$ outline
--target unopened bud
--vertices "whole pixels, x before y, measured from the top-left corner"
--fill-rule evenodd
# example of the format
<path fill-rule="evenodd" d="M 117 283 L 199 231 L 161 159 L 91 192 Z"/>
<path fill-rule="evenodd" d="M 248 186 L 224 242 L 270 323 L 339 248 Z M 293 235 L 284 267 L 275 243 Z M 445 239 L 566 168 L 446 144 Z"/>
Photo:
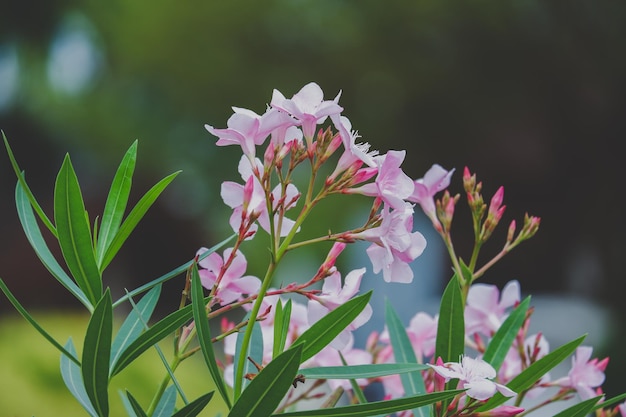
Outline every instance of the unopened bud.
<path fill-rule="evenodd" d="M 485 412 L 476 412 L 468 415 L 474 417 L 510 417 L 515 416 L 525 411 L 525 409 L 520 407 L 512 406 L 504 405 L 506 406 L 501 406 Z"/>
<path fill-rule="evenodd" d="M 269 142 L 269 144 L 266 149 L 264 155 L 264 167 L 266 168 L 271 166 L 274 160 L 275 154 L 275 147 L 273 142 Z"/>
<path fill-rule="evenodd" d="M 507 236 L 507 243 L 511 243 L 513 240 L 516 228 L 516 224 L 515 220 L 512 220 L 509 226 Z"/>
<path fill-rule="evenodd" d="M 475 175 L 470 174 L 469 168 L 467 166 L 464 168 L 463 179 L 463 185 L 465 190 L 468 194 L 473 193 L 474 190 L 476 186 L 476 175 L 474 174 Z"/>

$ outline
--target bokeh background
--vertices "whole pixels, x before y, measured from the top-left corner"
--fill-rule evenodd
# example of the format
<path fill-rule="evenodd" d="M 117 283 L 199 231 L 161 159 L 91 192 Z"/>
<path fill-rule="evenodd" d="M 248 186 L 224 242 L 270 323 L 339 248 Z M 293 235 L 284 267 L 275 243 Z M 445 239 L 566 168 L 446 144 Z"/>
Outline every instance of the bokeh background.
<path fill-rule="evenodd" d="M 204 122 L 223 128 L 233 105 L 263 112 L 275 87 L 289 97 L 309 81 L 317 81 L 330 99 L 342 90 L 341 102 L 355 129 L 378 150 L 408 149 L 404 170 L 417 179 L 434 163 L 457 170 L 450 190 L 462 193 L 460 178 L 464 165 L 478 174 L 488 198 L 501 185 L 505 185 L 505 224 L 528 213 L 542 217 L 540 233 L 493 268 L 483 281 L 499 285 L 518 278 L 526 295 L 532 292 L 545 334 L 552 337 L 554 347 L 587 331 L 598 356 L 612 355 L 605 388 L 609 395 L 626 391 L 623 343 L 626 337 L 623 256 L 626 236 L 622 141 L 626 131 L 626 2 L 605 0 L 507 1 L 330 1 L 324 0 L 143 2 L 139 1 L 33 1 L 3 0 L 0 6 L 0 128 L 5 132 L 34 192 L 47 212 L 51 213 L 53 181 L 65 153 L 70 152 L 92 217 L 101 212 L 109 183 L 123 153 L 136 138 L 141 142 L 133 195 L 135 201 L 157 180 L 178 169 L 184 170 L 145 219 L 110 268 L 106 278 L 116 294 L 154 278 L 190 259 L 199 246 L 209 246 L 228 236 L 227 211 L 218 195 L 221 181 L 236 178 L 237 149 L 213 147 L 215 139 L 203 129 Z M 80 321 L 80 309 L 38 263 L 19 226 L 13 202 L 15 179 L 4 151 L 0 158 L 0 275 L 36 317 L 48 317 L 59 312 Z M 54 385 L 58 397 L 67 399 L 66 412 L 74 407 L 55 370 L 40 359 L 57 353 L 21 322 L 5 299 L 0 297 L 0 367 L 4 380 L 20 381 L 0 390 L 0 407 L 24 399 L 14 415 L 35 415 L 40 397 Z M 386 286 L 407 320 L 420 309 L 431 310 L 450 271 L 427 221 L 416 219 L 418 226 L 434 242 L 416 265 L 416 282 L 410 287 Z M 455 239 L 460 253 L 468 253 L 472 240 L 467 212 L 459 208 Z M 170 294 L 159 307 L 165 311 L 178 303 L 181 281 L 168 283 Z M 62 338 L 77 332 L 70 319 L 59 321 L 53 332 Z M 346 223 L 361 207 L 325 208 Z M 252 271 L 260 274 L 263 247 L 248 254 Z M 485 251 L 494 254 L 503 240 L 506 224 Z M 44 382 L 38 376 L 42 366 L 50 372 Z M 19 357 L 10 346 L 22 343 Z M 382 281 L 373 275 L 368 282 Z"/>

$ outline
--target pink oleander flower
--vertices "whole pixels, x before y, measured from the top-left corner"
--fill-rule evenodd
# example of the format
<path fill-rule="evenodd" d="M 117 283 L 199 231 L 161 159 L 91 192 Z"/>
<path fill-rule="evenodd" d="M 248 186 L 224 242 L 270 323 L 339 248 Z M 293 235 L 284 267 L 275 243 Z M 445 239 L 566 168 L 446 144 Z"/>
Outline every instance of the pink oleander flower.
<path fill-rule="evenodd" d="M 359 187 L 348 190 L 346 192 L 363 194 L 368 196 L 377 197 L 381 199 L 392 208 L 397 209 L 402 209 L 405 205 L 405 200 L 413 193 L 414 187 L 413 181 L 404 173 L 400 167 L 405 157 L 406 151 L 389 151 L 387 154 L 375 157 L 378 167 L 378 173 L 374 183 L 369 183 Z"/>
<path fill-rule="evenodd" d="M 210 133 L 219 138 L 215 145 L 221 146 L 236 145 L 240 145 L 244 154 L 250 159 L 255 158 L 255 147 L 262 144 L 272 131 L 279 128 L 293 123 L 293 121 L 289 116 L 274 109 L 270 109 L 261 116 L 250 110 L 236 107 L 233 107 L 234 113 L 228 120 L 226 129 L 216 129 L 206 123 L 205 127 Z"/>
<path fill-rule="evenodd" d="M 475 359 L 467 356 L 462 356 L 461 363 L 451 362 L 442 365 L 429 365 L 436 373 L 445 378 L 446 382 L 452 379 L 459 379 L 459 389 L 467 389 L 466 394 L 470 397 L 482 401 L 486 400 L 492 397 L 496 392 L 500 392 L 504 396 L 511 397 L 517 394 L 505 386 L 491 380 L 496 377 L 496 371 L 490 364 L 479 358 Z"/>
<path fill-rule="evenodd" d="M 350 300 L 359 290 L 360 284 L 363 276 L 365 272 L 365 268 L 350 271 L 345 277 L 343 287 L 340 273 L 336 271 L 324 279 L 324 283 L 320 294 L 310 296 L 310 300 L 307 307 L 307 316 L 310 324 L 315 323 L 331 311 Z M 372 307 L 368 304 L 352 323 L 333 340 L 330 345 L 337 349 L 341 349 L 350 344 L 352 337 L 352 331 L 366 323 L 370 318 L 372 314 Z"/>
<path fill-rule="evenodd" d="M 238 250 L 235 256 L 228 268 L 224 273 L 220 281 L 215 295 L 219 297 L 221 304 L 227 304 L 244 298 L 244 294 L 255 294 L 259 290 L 261 283 L 260 279 L 251 275 L 244 276 L 247 266 L 247 262 L 245 256 Z M 233 248 L 229 248 L 224 251 L 223 258 L 217 253 L 212 253 L 198 263 L 201 268 L 198 272 L 203 286 L 208 289 L 211 290 L 216 283 L 218 277 L 224 265 L 224 261 L 230 258 Z M 208 250 L 203 247 L 197 251 L 197 256 L 202 254 Z"/>
<path fill-rule="evenodd" d="M 248 159 L 242 155 L 238 168 L 242 178 L 246 181 L 246 186 L 230 181 L 223 182 L 221 190 L 221 196 L 225 204 L 234 209 L 230 219 L 230 224 L 234 231 L 238 232 L 243 218 L 255 214 L 261 227 L 269 233 L 270 229 L 270 220 L 266 201 L 265 192 L 262 185 L 254 173 Z M 284 201 L 284 209 L 287 210 L 296 204 L 299 194 L 296 186 L 290 183 L 286 188 L 286 193 L 282 196 L 282 185 L 278 185 L 271 191 L 274 211 L 280 201 Z M 293 220 L 283 217 L 279 236 L 286 236 L 295 224 Z M 254 161 L 258 170 L 262 170 L 262 163 L 256 157 Z M 275 227 L 277 227 L 278 213 L 275 213 Z M 244 206 L 246 206 L 246 212 L 243 216 Z M 250 230 L 255 231 L 254 225 Z"/>
<path fill-rule="evenodd" d="M 445 189 L 449 186 L 451 177 L 455 170 L 447 171 L 438 164 L 434 164 L 426 173 L 423 178 L 418 179 L 414 181 L 414 189 L 411 195 L 407 200 L 419 204 L 424 212 L 431 220 L 435 224 L 439 223 L 436 216 L 436 209 L 434 199 L 435 194 Z"/>
<path fill-rule="evenodd" d="M 420 232 L 412 232 L 413 222 L 413 210 L 411 204 L 406 203 L 401 209 L 390 210 L 388 206 L 384 206 L 381 212 L 382 221 L 380 226 L 351 235 L 352 238 L 368 241 L 374 243 L 366 250 L 372 264 L 374 273 L 379 273 L 382 269 L 385 282 L 410 283 L 413 279 L 413 273 L 408 263 L 414 260 L 421 255 L 426 246 L 426 240 Z"/>
<path fill-rule="evenodd" d="M 356 139 L 360 137 L 356 131 L 353 131 L 351 123 L 347 117 L 336 114 L 330 117 L 341 138 L 345 149 L 338 162 L 337 167 L 331 177 L 335 177 L 338 173 L 342 172 L 357 161 L 361 161 L 370 167 L 376 168 L 377 164 L 374 157 L 378 155 L 378 151 L 374 150 L 370 152 L 370 147 L 369 143 L 356 143 Z"/>
<path fill-rule="evenodd" d="M 475 333 L 481 333 L 487 336 L 493 335 L 499 328 L 508 315 L 507 309 L 516 305 L 520 300 L 520 287 L 518 281 L 510 281 L 504 288 L 501 295 L 498 289 L 495 285 L 481 284 L 475 284 L 470 287 L 467 299 L 467 304 L 465 310 L 465 321 L 466 331 L 468 335 Z"/>
<path fill-rule="evenodd" d="M 304 86 L 304 87 L 290 99 L 286 99 L 284 95 L 274 88 L 270 105 L 274 108 L 286 113 L 292 116 L 299 121 L 302 126 L 303 134 L 307 141 L 311 141 L 315 133 L 316 125 L 325 121 L 328 116 L 341 113 L 343 109 L 338 103 L 341 92 L 337 95 L 335 99 L 324 101 L 323 96 L 323 92 L 317 83 L 312 82 Z"/>
<path fill-rule="evenodd" d="M 582 400 L 590 399 L 596 396 L 595 388 L 601 386 L 605 379 L 604 372 L 608 363 L 608 357 L 598 362 L 597 358 L 590 360 L 592 352 L 592 347 L 586 346 L 579 346 L 576 351 L 572 359 L 572 367 L 567 376 L 554 381 L 553 385 L 575 389 L 578 393 Z"/>

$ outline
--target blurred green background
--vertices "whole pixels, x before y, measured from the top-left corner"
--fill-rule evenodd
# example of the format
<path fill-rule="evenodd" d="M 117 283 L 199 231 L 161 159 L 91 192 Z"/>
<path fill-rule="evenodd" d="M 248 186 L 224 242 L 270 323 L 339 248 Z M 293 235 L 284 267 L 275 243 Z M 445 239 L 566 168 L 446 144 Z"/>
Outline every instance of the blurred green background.
<path fill-rule="evenodd" d="M 597 305 L 610 312 L 611 321 L 591 324 L 606 329 L 595 355 L 612 355 L 605 386 L 608 393 L 626 392 L 626 359 L 619 356 L 624 339 L 623 263 L 626 229 L 622 179 L 624 152 L 618 147 L 626 131 L 626 2 L 605 0 L 509 1 L 343 1 L 339 0 L 223 1 L 33 1 L 3 0 L 0 6 L 0 128 L 6 133 L 36 195 L 47 212 L 51 213 L 53 182 L 65 152 L 71 153 L 92 217 L 102 209 L 106 190 L 119 160 L 135 138 L 140 140 L 134 201 L 160 178 L 182 168 L 182 172 L 109 268 L 106 280 L 117 296 L 186 262 L 200 246 L 210 246 L 228 235 L 227 210 L 218 196 L 221 180 L 237 180 L 238 149 L 213 147 L 215 139 L 202 128 L 204 123 L 224 128 L 233 105 L 263 112 L 275 87 L 289 97 L 309 81 L 317 81 L 330 99 L 342 90 L 341 103 L 354 128 L 378 150 L 408 149 L 404 168 L 409 175 L 418 179 L 434 162 L 457 170 L 452 190 L 460 193 L 460 176 L 466 164 L 483 180 L 486 197 L 505 185 L 506 221 L 522 218 L 525 211 L 543 218 L 539 235 L 497 265 L 485 280 L 501 285 L 511 279 L 521 280 L 523 292 L 566 298 Z M 31 329 L 17 318 L 7 300 L 0 297 L 0 367 L 5 385 L 0 390 L 0 406 L 14 415 L 60 415 L 52 402 L 76 408 L 56 372 L 56 353 Z M 0 276 L 37 317 L 55 316 L 60 339 L 82 331 L 80 309 L 38 263 L 20 229 L 13 203 L 14 177 L 5 154 L 0 159 Z M 160 311 L 172 310 L 179 301 L 181 281 L 166 285 L 171 296 L 163 299 Z M 466 226 L 455 235 L 460 253 L 466 253 L 473 241 Z M 254 271 L 254 259 L 263 255 L 263 249 L 248 254 Z M 348 222 L 351 211 L 346 209 L 339 215 Z M 149 365 L 141 377 L 152 380 Z M 460 223 L 467 212 L 459 208 Z"/>

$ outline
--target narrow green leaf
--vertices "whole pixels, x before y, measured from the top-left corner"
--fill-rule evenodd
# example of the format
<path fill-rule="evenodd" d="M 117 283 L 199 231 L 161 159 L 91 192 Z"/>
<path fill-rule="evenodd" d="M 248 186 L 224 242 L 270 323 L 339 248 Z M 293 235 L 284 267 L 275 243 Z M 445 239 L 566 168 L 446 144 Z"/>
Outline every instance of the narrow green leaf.
<path fill-rule="evenodd" d="M 248 386 L 242 393 L 228 415 L 230 417 L 268 417 L 274 412 L 291 386 L 296 375 L 301 361 L 301 356 L 303 348 L 303 344 L 299 344 L 287 350 L 278 356 L 265 366 L 252 380 Z"/>
<path fill-rule="evenodd" d="M 2 279 L 0 277 L 0 288 L 7 298 L 18 312 L 47 340 L 63 354 L 80 367 L 80 361 L 71 353 L 66 349 L 41 327 L 37 322 L 19 302 L 11 292 Z"/>
<path fill-rule="evenodd" d="M 2 134 L 6 149 L 12 166 L 20 184 L 23 188 L 28 200 L 44 224 L 56 238 L 57 236 L 57 232 L 55 227 L 46 215 L 34 196 L 27 183 L 23 172 L 18 165 L 16 159 L 5 135 L 3 131 Z"/>
<path fill-rule="evenodd" d="M 234 364 L 234 375 L 238 374 L 237 370 L 240 356 L 243 355 L 246 359 L 244 363 L 244 369 L 242 375 L 248 374 L 249 373 L 256 374 L 258 371 L 255 365 L 249 360 L 246 358 L 252 358 L 257 364 L 262 364 L 263 358 L 264 347 L 262 331 L 259 322 L 254 322 L 253 327 L 250 343 L 249 342 L 247 352 L 242 352 L 244 334 L 245 332 L 245 327 L 243 327 L 237 335 L 236 344 L 235 355 L 233 360 Z M 244 378 L 242 385 L 244 389 L 248 385 L 250 381 Z M 249 315 L 248 313 L 244 318 L 244 320 L 249 320 Z"/>
<path fill-rule="evenodd" d="M 325 409 L 290 412 L 272 415 L 272 417 L 367 417 L 375 415 L 386 415 L 396 412 L 418 408 L 432 404 L 441 401 L 446 401 L 463 392 L 462 390 L 453 390 L 405 397 L 398 399 L 380 401 Z"/>
<path fill-rule="evenodd" d="M 70 392 L 87 412 L 91 417 L 99 417 L 93 407 L 85 389 L 80 367 L 65 354 L 61 354 L 60 365 L 61 375 L 66 386 Z M 67 343 L 66 342 L 65 349 L 74 357 L 78 355 L 70 337 Z"/>
<path fill-rule="evenodd" d="M 107 197 L 100 227 L 96 249 L 96 258 L 98 266 L 102 265 L 103 258 L 105 253 L 118 230 L 121 224 L 128 200 L 132 183 L 132 178 L 136 164 L 137 146 L 138 142 L 135 140 L 123 158 L 116 172 Z"/>
<path fill-rule="evenodd" d="M 388 363 L 384 364 L 373 364 L 357 365 L 304 368 L 299 370 L 299 373 L 304 375 L 308 379 L 350 379 L 373 378 L 397 374 L 401 374 L 425 370 L 430 368 L 426 365 L 411 363 Z"/>
<path fill-rule="evenodd" d="M 312 357 L 333 341 L 335 337 L 351 324 L 366 306 L 371 298 L 372 290 L 364 294 L 356 297 L 341 305 L 316 322 L 308 329 L 297 338 L 294 344 L 300 343 L 304 343 L 302 358 L 303 362 Z"/>
<path fill-rule="evenodd" d="M 455 276 L 451 279 L 443 293 L 440 306 L 437 333 L 435 358 L 441 357 L 444 362 L 458 362 L 460 357 L 464 352 L 464 338 L 465 334 L 464 323 L 464 309 L 459 285 Z"/>
<path fill-rule="evenodd" d="M 100 300 L 102 292 L 102 282 L 100 272 L 95 260 L 89 223 L 86 217 L 85 207 L 77 178 L 68 155 L 67 154 L 56 179 L 54 194 L 54 216 L 58 234 L 58 238 L 62 253 L 68 267 L 75 281 L 93 305 Z"/>
<path fill-rule="evenodd" d="M 160 295 L 162 285 L 158 285 L 148 292 L 130 312 L 117 333 L 112 345 L 110 364 L 112 370 L 123 351 L 143 333 L 144 329 L 144 323 L 148 322 L 154 310 Z"/>
<path fill-rule="evenodd" d="M 213 392 L 209 392 L 194 400 L 188 404 L 171 416 L 173 417 L 195 417 L 203 410 L 213 397 Z"/>
<path fill-rule="evenodd" d="M 216 387 L 227 406 L 231 407 L 230 399 L 220 370 L 217 364 L 215 357 L 206 309 L 206 305 L 204 301 L 202 285 L 198 271 L 197 262 L 192 265 L 192 287 L 191 291 L 193 311 L 193 315 L 199 343 L 203 356 Z"/>
<path fill-rule="evenodd" d="M 169 417 L 173 414 L 175 409 L 177 388 L 173 385 L 170 385 L 164 392 L 151 417 Z"/>
<path fill-rule="evenodd" d="M 28 240 L 41 262 L 51 274 L 91 312 L 93 311 L 93 306 L 80 288 L 76 285 L 59 264 L 49 249 L 43 237 L 35 216 L 30 202 L 27 197 L 22 184 L 18 182 L 16 188 L 15 197 L 17 210 L 19 219 L 25 234 Z"/>
<path fill-rule="evenodd" d="M 584 417 L 588 416 L 598 403 L 601 400 L 602 396 L 598 396 L 593 398 L 588 399 L 574 405 L 558 413 L 553 417 Z"/>
<path fill-rule="evenodd" d="M 388 300 L 386 300 L 385 311 L 386 322 L 394 355 L 395 361 L 415 364 L 418 363 L 412 344 L 400 319 Z M 425 387 L 421 372 L 414 372 L 400 374 L 403 387 L 406 395 L 413 395 L 426 393 Z M 414 417 L 426 417 L 430 415 L 430 411 L 428 406 L 413 410 Z"/>
<path fill-rule="evenodd" d="M 138 402 L 132 395 L 129 391 L 125 391 L 129 402 L 134 412 L 137 417 L 149 417 L 146 413 L 142 408 Z"/>
<path fill-rule="evenodd" d="M 103 271 L 112 260 L 120 249 L 123 244 L 158 197 L 169 184 L 180 172 L 180 170 L 164 178 L 151 188 L 138 202 L 121 225 L 115 236 L 110 243 L 100 263 L 100 267 Z"/>
<path fill-rule="evenodd" d="M 291 317 L 292 305 L 291 299 L 288 299 L 284 308 L 280 299 L 276 306 L 276 311 L 274 319 L 274 331 L 273 350 L 272 359 L 284 351 L 286 341 L 288 334 L 288 330 Z"/>
<path fill-rule="evenodd" d="M 81 370 L 86 391 L 90 399 L 92 404 L 100 417 L 107 417 L 109 412 L 108 397 L 109 368 L 112 337 L 112 304 L 110 292 L 108 288 L 96 306 L 87 328 L 83 345 L 82 362 Z"/>
<path fill-rule="evenodd" d="M 357 403 L 366 403 L 368 402 L 363 391 L 354 378 L 349 379 L 349 380 L 353 393 L 354 397 Z M 342 353 L 339 350 L 338 352 L 343 366 L 347 367 L 348 365 Z"/>
<path fill-rule="evenodd" d="M 155 324 L 143 333 L 124 350 L 119 356 L 117 361 L 111 372 L 112 377 L 121 371 L 140 355 L 161 340 L 173 332 L 179 327 L 186 323 L 192 316 L 192 305 L 188 305 L 170 314 Z"/>
<path fill-rule="evenodd" d="M 535 362 L 508 383 L 507 387 L 517 393 L 524 391 L 530 388 L 541 378 L 548 372 L 574 352 L 576 348 L 580 345 L 586 336 L 586 334 L 566 344 L 561 346 Z M 487 403 L 480 407 L 477 411 L 486 411 L 494 408 L 506 402 L 507 398 L 497 392 Z"/>
<path fill-rule="evenodd" d="M 113 303 L 113 307 L 115 308 L 130 298 L 143 293 L 160 284 L 180 275 L 188 270 L 195 260 L 195 258 L 163 275 L 129 292 Z M 238 234 L 234 234 L 215 245 L 198 257 L 198 261 L 202 260 L 209 256 L 209 255 L 222 247 L 236 236 Z"/>
<path fill-rule="evenodd" d="M 502 324 L 489 343 L 483 357 L 484 360 L 492 365 L 496 371 L 500 368 L 517 335 L 519 330 L 524 322 L 530 301 L 530 296 L 528 296 L 516 307 Z"/>
<path fill-rule="evenodd" d="M 626 397 L 626 393 L 625 393 L 618 395 L 607 400 L 597 404 L 594 408 L 594 411 L 601 408 L 605 408 L 613 405 L 623 401 Z"/>
<path fill-rule="evenodd" d="M 127 396 L 123 391 L 119 390 L 118 389 L 118 393 L 120 397 L 121 401 L 128 416 L 129 417 L 138 417 L 133 408 Z"/>

